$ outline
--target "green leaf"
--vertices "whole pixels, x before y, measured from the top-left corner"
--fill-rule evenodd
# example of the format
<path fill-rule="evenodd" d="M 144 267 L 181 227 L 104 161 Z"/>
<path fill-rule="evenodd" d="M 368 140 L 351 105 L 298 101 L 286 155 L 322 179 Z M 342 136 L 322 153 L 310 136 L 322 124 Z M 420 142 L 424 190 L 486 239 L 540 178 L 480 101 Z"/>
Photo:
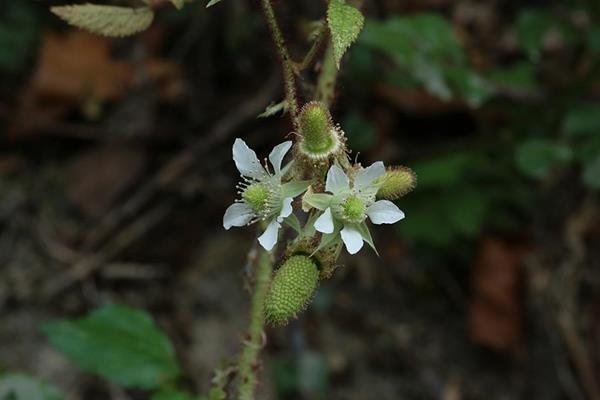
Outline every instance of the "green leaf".
<path fill-rule="evenodd" d="M 565 25 L 546 10 L 533 8 L 522 11 L 519 15 L 516 22 L 516 32 L 518 41 L 520 46 L 527 54 L 532 61 L 538 61 L 540 57 L 544 38 L 551 30 L 555 30 L 565 38 L 569 36 L 568 28 Z"/>
<path fill-rule="evenodd" d="M 72 5 L 52 7 L 51 11 L 58 16 L 70 24 L 97 34 L 112 37 L 120 37 L 132 35 L 147 29 L 152 23 L 154 16 L 154 12 L 148 7 L 143 7 L 135 8 L 115 6 L 88 4 L 81 5 Z"/>
<path fill-rule="evenodd" d="M 465 179 L 470 172 L 476 169 L 478 161 L 473 153 L 459 153 L 446 156 L 440 156 L 427 161 L 424 161 L 414 165 L 413 169 L 419 180 L 418 184 L 420 189 L 444 187 L 455 185 Z"/>
<path fill-rule="evenodd" d="M 537 82 L 535 74 L 536 72 L 534 66 L 528 62 L 518 62 L 507 67 L 494 70 L 489 73 L 489 79 L 499 86 L 503 88 L 522 90 L 529 90 L 527 91 L 535 90 L 537 86 Z"/>
<path fill-rule="evenodd" d="M 39 380 L 23 374 L 8 374 L 0 377 L 0 400 L 63 400 L 64 396 L 55 388 Z"/>
<path fill-rule="evenodd" d="M 257 118 L 266 118 L 285 112 L 287 108 L 287 104 L 285 100 L 278 103 L 272 103 L 268 105 L 264 112 L 258 115 Z"/>
<path fill-rule="evenodd" d="M 468 65 L 464 50 L 457 38 L 451 24 L 439 14 L 418 14 L 407 17 L 395 17 L 382 21 L 368 20 L 360 39 L 360 44 L 384 53 L 398 65 L 399 70 L 395 72 L 396 81 L 412 84 L 422 84 L 428 92 L 443 100 L 450 100 L 454 95 L 463 98 L 473 105 L 478 105 L 485 101 L 492 93 L 492 87 Z"/>
<path fill-rule="evenodd" d="M 206 6 L 206 8 L 210 7 L 217 4 L 218 3 L 222 1 L 223 0 L 210 0 Z"/>
<path fill-rule="evenodd" d="M 75 320 L 63 320 L 46 324 L 43 329 L 51 344 L 84 370 L 101 376 L 125 387 L 137 387 L 147 389 L 156 388 L 178 376 L 179 370 L 173 348 L 169 340 L 156 326 L 149 315 L 143 311 L 117 305 L 109 305 L 93 312 L 83 318 Z"/>
<path fill-rule="evenodd" d="M 566 163 L 572 160 L 573 156 L 573 152 L 570 147 L 550 140 L 533 139 L 519 145 L 516 152 L 516 163 L 518 168 L 525 174 L 533 178 L 542 178 L 546 176 L 552 168 Z"/>
<path fill-rule="evenodd" d="M 327 12 L 327 18 L 332 40 L 334 57 L 339 70 L 341 60 L 343 56 L 352 43 L 357 39 L 362 29 L 364 22 L 364 17 L 360 11 L 356 8 L 347 4 L 342 0 L 331 0 Z"/>
<path fill-rule="evenodd" d="M 164 388 L 157 392 L 152 395 L 151 400 L 197 400 L 198 398 L 191 394 L 187 392 L 178 390 L 173 388 Z"/>
<path fill-rule="evenodd" d="M 596 135 L 600 134 L 600 104 L 592 103 L 587 104 L 581 104 L 569 110 L 566 114 L 563 124 L 563 130 L 567 136 L 592 135 Z"/>
<path fill-rule="evenodd" d="M 585 164 L 583 171 L 583 181 L 585 185 L 592 189 L 596 190 L 600 190 L 600 154 L 593 159 L 589 162 Z"/>

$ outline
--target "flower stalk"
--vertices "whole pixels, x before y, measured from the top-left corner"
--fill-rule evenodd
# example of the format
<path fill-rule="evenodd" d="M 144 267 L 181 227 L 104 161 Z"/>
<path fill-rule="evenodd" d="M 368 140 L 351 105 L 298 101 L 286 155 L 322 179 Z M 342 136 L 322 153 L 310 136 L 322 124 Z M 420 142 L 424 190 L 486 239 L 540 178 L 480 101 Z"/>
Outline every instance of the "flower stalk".
<path fill-rule="evenodd" d="M 264 309 L 265 301 L 268 292 L 270 279 L 273 270 L 271 255 L 266 251 L 260 248 L 256 263 L 256 267 L 255 284 L 251 302 L 250 322 L 247 339 L 244 342 L 242 351 L 239 359 L 238 370 L 239 382 L 237 400 L 254 400 L 257 383 L 258 358 L 260 351 L 263 346 L 263 335 L 265 319 Z"/>

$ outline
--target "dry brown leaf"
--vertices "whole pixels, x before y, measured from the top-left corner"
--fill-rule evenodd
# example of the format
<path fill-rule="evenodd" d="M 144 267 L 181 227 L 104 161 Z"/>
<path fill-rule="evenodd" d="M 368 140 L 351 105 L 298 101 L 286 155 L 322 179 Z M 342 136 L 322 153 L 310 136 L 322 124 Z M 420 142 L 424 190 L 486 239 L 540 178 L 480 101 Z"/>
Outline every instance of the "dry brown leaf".
<path fill-rule="evenodd" d="M 120 194 L 135 181 L 144 166 L 145 160 L 144 154 L 138 149 L 110 145 L 100 148 L 96 148 L 78 155 L 67 167 L 67 194 L 72 203 L 78 207 L 84 214 L 90 217 L 98 217 L 105 213 Z"/>
<path fill-rule="evenodd" d="M 522 264 L 529 250 L 522 243 L 514 244 L 493 238 L 486 238 L 481 241 L 478 257 L 473 270 L 473 296 L 470 311 L 470 336 L 474 342 L 502 351 L 516 350 L 522 339 L 523 321 L 523 307 L 522 300 L 523 278 Z"/>

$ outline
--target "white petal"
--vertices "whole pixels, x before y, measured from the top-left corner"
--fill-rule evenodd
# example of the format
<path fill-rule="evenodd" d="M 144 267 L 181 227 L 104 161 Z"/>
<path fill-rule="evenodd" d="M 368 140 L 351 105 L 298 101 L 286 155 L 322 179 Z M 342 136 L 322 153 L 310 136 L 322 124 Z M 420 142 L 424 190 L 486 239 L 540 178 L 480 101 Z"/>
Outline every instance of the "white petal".
<path fill-rule="evenodd" d="M 246 143 L 241 139 L 237 138 L 234 143 L 232 150 L 233 158 L 237 168 L 242 175 L 256 179 L 260 179 L 265 177 L 266 173 L 263 166 L 260 163 L 254 151 L 248 147 Z"/>
<path fill-rule="evenodd" d="M 239 227 L 244 226 L 250 222 L 254 216 L 254 214 L 248 205 L 244 203 L 235 203 L 228 207 L 224 215 L 223 220 L 223 225 L 226 230 L 228 230 L 233 226 Z"/>
<path fill-rule="evenodd" d="M 277 221 L 281 223 L 284 219 L 291 215 L 293 210 L 292 205 L 293 198 L 289 197 L 288 198 L 284 198 L 282 202 L 282 209 L 278 217 L 277 216 Z"/>
<path fill-rule="evenodd" d="M 261 245 L 265 250 L 270 251 L 274 247 L 277 242 L 278 238 L 278 232 L 281 225 L 274 219 L 268 226 L 264 233 L 257 239 Z"/>
<path fill-rule="evenodd" d="M 281 173 L 281 166 L 283 159 L 291 147 L 292 145 L 292 141 L 287 141 L 278 145 L 273 149 L 269 155 L 269 159 L 274 169 L 276 174 Z"/>
<path fill-rule="evenodd" d="M 334 231 L 334 227 L 333 220 L 330 208 L 327 208 L 323 214 L 316 220 L 314 224 L 314 228 L 319 232 L 329 234 Z"/>
<path fill-rule="evenodd" d="M 332 165 L 327 174 L 326 183 L 326 191 L 333 193 L 336 193 L 349 188 L 349 179 L 342 169 L 336 165 Z"/>
<path fill-rule="evenodd" d="M 363 239 L 359 231 L 353 227 L 349 225 L 345 225 L 341 232 L 341 237 L 349 254 L 356 254 L 363 246 Z"/>
<path fill-rule="evenodd" d="M 397 222 L 401 220 L 405 217 L 404 213 L 393 203 L 387 200 L 380 200 L 371 205 L 366 211 L 372 223 L 377 224 L 392 224 Z"/>
<path fill-rule="evenodd" d="M 379 161 L 374 163 L 370 166 L 359 171 L 356 175 L 354 187 L 358 189 L 364 188 L 369 185 L 374 181 L 381 176 L 385 174 L 385 168 L 383 162 Z"/>

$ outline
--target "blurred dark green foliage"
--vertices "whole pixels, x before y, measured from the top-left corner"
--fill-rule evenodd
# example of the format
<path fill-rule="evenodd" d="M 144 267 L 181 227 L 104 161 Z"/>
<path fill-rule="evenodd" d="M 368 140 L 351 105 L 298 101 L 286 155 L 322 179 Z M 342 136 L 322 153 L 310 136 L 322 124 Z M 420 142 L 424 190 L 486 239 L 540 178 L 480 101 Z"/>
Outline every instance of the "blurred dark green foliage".
<path fill-rule="evenodd" d="M 18 72 L 26 65 L 27 61 L 32 59 L 35 46 L 38 40 L 39 32 L 39 21 L 36 14 L 37 9 L 33 2 L 18 0 L 4 0 L 0 5 L 0 72 Z"/>

